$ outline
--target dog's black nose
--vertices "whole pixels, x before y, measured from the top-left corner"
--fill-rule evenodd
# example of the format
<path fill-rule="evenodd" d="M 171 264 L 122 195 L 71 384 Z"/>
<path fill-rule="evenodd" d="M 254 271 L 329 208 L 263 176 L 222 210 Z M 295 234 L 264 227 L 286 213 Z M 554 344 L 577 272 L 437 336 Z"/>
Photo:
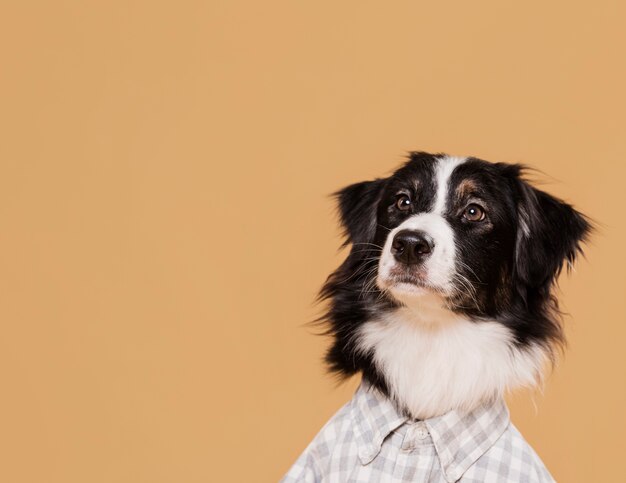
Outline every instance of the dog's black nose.
<path fill-rule="evenodd" d="M 408 265 L 417 264 L 423 261 L 430 254 L 434 247 L 434 241 L 425 233 L 420 231 L 402 230 L 395 235 L 392 242 L 391 251 L 397 261 Z"/>

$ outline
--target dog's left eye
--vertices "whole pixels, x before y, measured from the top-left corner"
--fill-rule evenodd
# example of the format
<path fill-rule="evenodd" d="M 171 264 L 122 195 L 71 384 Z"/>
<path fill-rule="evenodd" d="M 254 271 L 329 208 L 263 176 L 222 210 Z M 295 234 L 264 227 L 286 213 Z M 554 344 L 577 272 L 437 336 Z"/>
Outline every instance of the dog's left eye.
<path fill-rule="evenodd" d="M 471 222 L 475 222 L 482 221 L 485 217 L 485 213 L 482 207 L 476 204 L 471 204 L 464 210 L 463 217 L 467 220 Z"/>
<path fill-rule="evenodd" d="M 396 208 L 397 208 L 402 211 L 406 211 L 410 209 L 411 203 L 411 199 L 406 195 L 399 195 L 397 199 L 395 204 Z"/>

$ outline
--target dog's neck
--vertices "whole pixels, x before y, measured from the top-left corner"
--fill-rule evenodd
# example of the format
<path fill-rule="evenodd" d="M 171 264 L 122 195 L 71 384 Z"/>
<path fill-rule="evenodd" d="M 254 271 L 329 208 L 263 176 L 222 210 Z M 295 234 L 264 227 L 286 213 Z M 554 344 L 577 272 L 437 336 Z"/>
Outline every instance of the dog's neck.
<path fill-rule="evenodd" d="M 453 409 L 468 411 L 487 401 L 502 397 L 506 391 L 515 387 L 535 385 L 540 379 L 543 366 L 546 359 L 546 351 L 539 345 L 520 347 L 516 345 L 511 331 L 502 324 L 492 321 L 472 321 L 445 308 L 437 295 L 421 297 L 408 303 L 404 300 L 405 306 L 363 324 L 358 334 L 358 349 L 372 354 L 376 368 L 383 376 L 391 396 L 397 404 L 415 418 L 422 419 L 439 416 Z"/>

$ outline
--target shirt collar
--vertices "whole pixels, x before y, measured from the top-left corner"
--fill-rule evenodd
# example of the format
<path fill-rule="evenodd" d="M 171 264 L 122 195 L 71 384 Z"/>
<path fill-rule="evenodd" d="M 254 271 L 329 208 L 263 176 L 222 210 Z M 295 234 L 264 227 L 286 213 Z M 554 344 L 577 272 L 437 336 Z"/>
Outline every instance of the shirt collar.
<path fill-rule="evenodd" d="M 457 481 L 469 467 L 493 445 L 509 425 L 509 412 L 501 398 L 468 412 L 453 410 L 441 416 L 424 420 L 433 442 L 447 481 L 452 482 Z M 410 419 L 400 414 L 391 400 L 383 395 L 376 389 L 364 381 L 358 389 L 352 402 L 352 414 L 359 459 L 363 465 L 369 464 L 380 452 L 384 439 L 393 431 Z"/>

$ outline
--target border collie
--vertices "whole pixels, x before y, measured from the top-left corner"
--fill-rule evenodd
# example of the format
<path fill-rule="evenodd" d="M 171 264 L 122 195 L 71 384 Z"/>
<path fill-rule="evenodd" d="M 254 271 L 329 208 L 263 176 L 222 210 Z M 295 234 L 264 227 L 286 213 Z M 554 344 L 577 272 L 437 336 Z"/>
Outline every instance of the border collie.
<path fill-rule="evenodd" d="M 392 403 L 399 413 L 416 420 L 428 420 L 456 410 L 466 414 L 480 406 L 499 399 L 511 388 L 538 384 L 545 364 L 553 361 L 565 341 L 553 287 L 563 266 L 573 264 L 592 228 L 589 220 L 567 203 L 531 186 L 524 176 L 526 167 L 518 164 L 494 163 L 475 158 L 413 152 L 406 163 L 389 177 L 353 184 L 335 193 L 345 234 L 344 246 L 352 245 L 346 260 L 328 278 L 320 293 L 320 300 L 328 300 L 328 310 L 320 319 L 334 340 L 325 358 L 331 370 L 344 378 L 360 372 L 364 382 Z"/>

